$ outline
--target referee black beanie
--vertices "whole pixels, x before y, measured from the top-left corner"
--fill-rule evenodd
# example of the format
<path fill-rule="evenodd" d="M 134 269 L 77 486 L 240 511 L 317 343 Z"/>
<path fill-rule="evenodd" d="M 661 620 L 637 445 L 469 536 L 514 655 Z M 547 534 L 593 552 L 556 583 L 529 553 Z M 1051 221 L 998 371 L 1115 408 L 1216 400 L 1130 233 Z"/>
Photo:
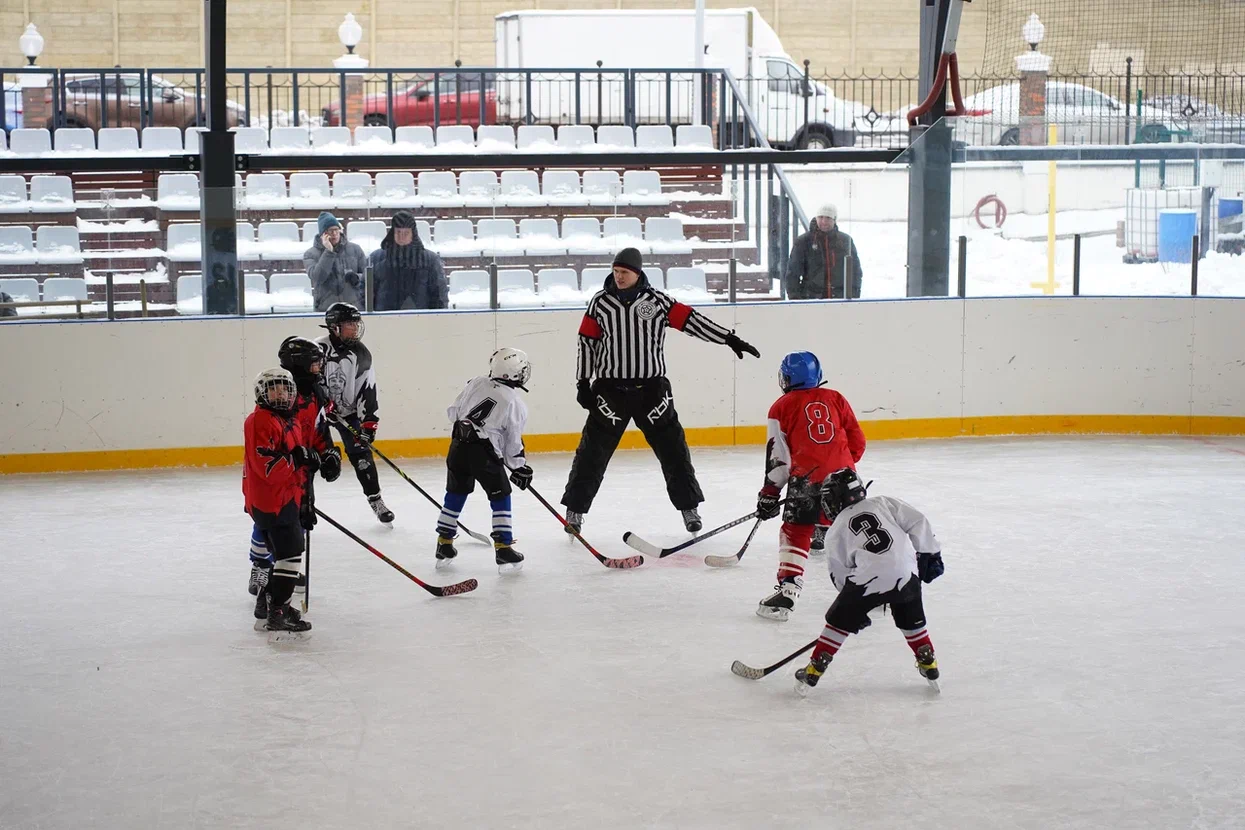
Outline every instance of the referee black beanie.
<path fill-rule="evenodd" d="M 612 264 L 615 266 L 621 266 L 638 274 L 642 274 L 642 259 L 640 251 L 632 246 L 621 250 L 616 256 Z"/>

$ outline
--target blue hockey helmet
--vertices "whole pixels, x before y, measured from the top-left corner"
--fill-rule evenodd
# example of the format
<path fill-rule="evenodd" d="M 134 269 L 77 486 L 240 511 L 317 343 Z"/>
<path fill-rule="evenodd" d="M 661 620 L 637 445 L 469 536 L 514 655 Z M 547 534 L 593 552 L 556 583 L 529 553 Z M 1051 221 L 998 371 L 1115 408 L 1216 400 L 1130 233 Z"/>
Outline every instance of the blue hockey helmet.
<path fill-rule="evenodd" d="M 822 373 L 819 360 L 813 353 L 805 351 L 789 353 L 783 359 L 780 365 L 778 377 L 780 387 L 784 393 L 797 389 L 811 389 L 820 386 L 823 382 Z"/>

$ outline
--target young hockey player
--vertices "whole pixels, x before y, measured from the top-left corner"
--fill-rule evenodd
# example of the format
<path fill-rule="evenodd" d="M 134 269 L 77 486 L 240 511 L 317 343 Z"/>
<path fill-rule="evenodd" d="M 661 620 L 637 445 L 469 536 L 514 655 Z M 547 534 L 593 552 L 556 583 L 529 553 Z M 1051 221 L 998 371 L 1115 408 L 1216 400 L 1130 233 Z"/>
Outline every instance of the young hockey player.
<path fill-rule="evenodd" d="M 316 343 L 306 338 L 292 336 L 283 341 L 277 353 L 281 367 L 291 373 L 297 390 L 297 397 L 290 414 L 299 426 L 301 440 L 320 456 L 320 474 L 328 482 L 336 481 L 341 471 L 341 453 L 333 443 L 322 410 L 328 404 L 327 393 L 321 384 L 323 353 Z M 273 558 L 262 529 L 257 524 L 253 526 L 250 545 L 251 573 L 249 587 L 250 593 L 256 596 L 255 615 L 256 619 L 266 619 L 268 605 L 266 587 L 273 565 Z M 310 510 L 314 502 L 313 476 L 307 475 L 303 521 L 314 526 L 315 514 Z"/>
<path fill-rule="evenodd" d="M 854 470 L 842 469 L 830 474 L 821 487 L 822 510 L 831 523 L 826 540 L 830 577 L 840 592 L 825 615 L 826 625 L 815 646 L 809 664 L 796 672 L 796 691 L 803 695 L 816 685 L 848 636 L 869 625 L 868 611 L 887 603 L 894 621 L 915 655 L 918 671 L 937 690 L 938 667 L 923 611 L 921 584 L 931 582 L 944 572 L 940 545 L 926 517 L 914 507 L 898 499 L 884 496 L 869 496 Z"/>
<path fill-rule="evenodd" d="M 436 526 L 438 537 L 436 552 L 437 568 L 442 568 L 458 555 L 453 543 L 458 531 L 458 520 L 467 498 L 478 482 L 491 502 L 496 564 L 502 574 L 521 570 L 524 557 L 514 547 L 510 483 L 525 490 L 534 476 L 526 461 L 522 436 L 528 414 L 526 405 L 519 393 L 530 378 L 531 368 L 525 351 L 506 347 L 493 352 L 488 375 L 471 379 L 447 411 L 452 427 L 452 438 L 446 461 L 448 471 L 445 499 Z"/>
<path fill-rule="evenodd" d="M 303 530 L 307 523 L 300 515 L 303 509 L 306 477 L 319 469 L 320 460 L 315 450 L 304 446 L 299 425 L 293 416 L 297 390 L 291 372 L 277 367 L 263 371 L 257 376 L 254 387 L 256 408 L 244 421 L 245 452 L 242 485 L 245 509 L 261 531 L 274 558 L 274 567 L 267 585 L 268 603 L 266 621 L 255 623 L 258 630 L 304 632 L 312 627 L 288 604 L 298 579 L 304 546 Z"/>
<path fill-rule="evenodd" d="M 802 588 L 804 569 L 817 523 L 825 524 L 819 502 L 819 485 L 831 472 L 845 467 L 853 470 L 865 451 L 866 440 L 849 403 L 839 392 L 825 387 L 818 358 L 808 351 L 786 354 L 779 368 L 779 384 L 784 394 L 769 408 L 765 482 L 757 498 L 758 519 L 769 519 L 778 515 L 780 493 L 787 484 L 787 496 L 779 539 L 779 564 L 775 592 L 761 601 L 756 611 L 759 616 L 780 621 L 788 619 Z"/>
<path fill-rule="evenodd" d="M 333 416 L 346 422 L 363 440 L 356 439 L 349 430 L 334 420 L 348 457 L 371 507 L 379 521 L 387 525 L 392 525 L 394 515 L 381 498 L 379 478 L 371 448 L 378 426 L 378 401 L 377 384 L 370 351 L 362 342 L 364 323 L 356 307 L 339 301 L 326 310 L 324 327 L 330 334 L 317 340 L 325 353 L 324 380 L 335 409 Z"/>

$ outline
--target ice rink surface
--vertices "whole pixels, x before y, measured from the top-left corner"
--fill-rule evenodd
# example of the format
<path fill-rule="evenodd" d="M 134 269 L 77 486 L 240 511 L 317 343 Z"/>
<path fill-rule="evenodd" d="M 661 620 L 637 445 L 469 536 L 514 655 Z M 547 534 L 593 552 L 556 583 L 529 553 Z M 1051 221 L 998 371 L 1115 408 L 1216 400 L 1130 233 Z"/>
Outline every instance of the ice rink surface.
<path fill-rule="evenodd" d="M 453 572 L 433 571 L 433 508 L 384 467 L 381 481 L 398 521 L 392 531 L 376 524 L 351 473 L 319 489 L 318 505 L 425 579 L 439 584 L 478 576 L 475 594 L 436 600 L 323 522 L 313 536 L 311 642 L 275 647 L 253 629 L 239 469 L 0 478 L 0 828 L 383 828 L 412 827 L 635 828 L 1228 828 L 1245 824 L 1245 440 L 1086 438 L 875 443 L 860 466 L 862 478 L 926 511 L 943 543 L 947 574 L 926 589 L 926 608 L 943 675 L 941 696 L 930 693 L 888 617 L 848 641 L 821 685 L 803 701 L 791 689 L 798 661 L 757 683 L 730 674 L 731 660 L 766 666 L 818 635 L 834 591 L 821 565 L 812 567 L 800 605 L 786 624 L 758 619 L 753 608 L 774 584 L 777 522 L 766 524 L 737 569 L 708 570 L 701 557 L 735 552 L 746 526 L 629 573 L 601 568 L 528 494 L 515 495 L 516 527 L 528 564 L 520 575 L 499 578 L 487 547 L 465 540 Z M 629 529 L 662 544 L 686 539 L 648 450 L 618 453 L 584 532 L 607 556 L 631 553 L 619 539 Z M 761 449 L 695 450 L 707 529 L 751 510 L 762 470 Z M 557 502 L 571 456 L 534 456 L 537 488 Z M 442 462 L 423 458 L 403 467 L 432 491 L 442 484 Z M 488 531 L 487 503 L 477 492 L 463 516 L 473 529 Z"/>

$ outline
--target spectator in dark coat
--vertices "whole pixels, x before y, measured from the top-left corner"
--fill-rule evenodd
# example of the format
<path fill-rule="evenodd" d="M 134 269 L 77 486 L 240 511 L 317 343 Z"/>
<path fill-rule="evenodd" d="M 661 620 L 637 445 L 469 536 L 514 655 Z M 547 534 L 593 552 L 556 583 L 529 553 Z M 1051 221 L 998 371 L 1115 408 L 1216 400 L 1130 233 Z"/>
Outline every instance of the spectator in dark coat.
<path fill-rule="evenodd" d="M 394 214 L 389 231 L 378 249 L 371 254 L 370 263 L 373 269 L 374 291 L 374 308 L 378 311 L 409 309 L 440 309 L 448 307 L 448 287 L 441 258 L 436 253 L 425 248 L 417 233 L 415 217 L 408 211 L 402 210 Z"/>
<path fill-rule="evenodd" d="M 8 307 L 0 307 L 0 317 L 16 317 L 18 316 L 16 308 Z M 13 298 L 6 293 L 0 291 L 0 304 L 14 302 Z"/>
<path fill-rule="evenodd" d="M 830 203 L 819 208 L 809 231 L 796 239 L 790 255 L 786 276 L 788 297 L 792 299 L 842 299 L 847 285 L 847 297 L 859 298 L 861 289 L 862 272 L 858 255 L 852 238 L 837 228 L 837 208 Z"/>
<path fill-rule="evenodd" d="M 366 256 L 360 246 L 347 240 L 341 225 L 335 216 L 327 211 L 320 214 L 317 225 L 319 231 L 312 246 L 304 253 L 303 261 L 312 285 L 314 305 L 317 311 L 325 311 L 336 302 L 343 302 L 364 309 L 364 274 L 367 261 Z"/>

